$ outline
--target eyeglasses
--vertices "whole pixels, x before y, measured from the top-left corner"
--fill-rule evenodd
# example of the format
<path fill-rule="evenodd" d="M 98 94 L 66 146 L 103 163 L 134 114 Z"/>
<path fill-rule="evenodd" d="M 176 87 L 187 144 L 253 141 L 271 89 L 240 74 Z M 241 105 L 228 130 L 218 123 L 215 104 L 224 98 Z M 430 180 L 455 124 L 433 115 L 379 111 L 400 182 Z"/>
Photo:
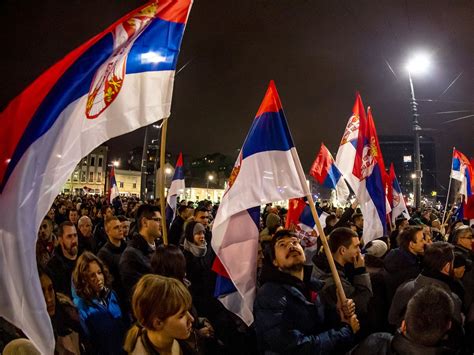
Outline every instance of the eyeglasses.
<path fill-rule="evenodd" d="M 458 238 L 461 239 L 465 239 L 472 240 L 473 238 L 472 234 L 471 236 L 465 236 Z"/>
<path fill-rule="evenodd" d="M 159 217 L 150 217 L 152 218 L 147 218 L 148 220 L 152 220 L 157 222 L 161 222 L 163 220 Z"/>

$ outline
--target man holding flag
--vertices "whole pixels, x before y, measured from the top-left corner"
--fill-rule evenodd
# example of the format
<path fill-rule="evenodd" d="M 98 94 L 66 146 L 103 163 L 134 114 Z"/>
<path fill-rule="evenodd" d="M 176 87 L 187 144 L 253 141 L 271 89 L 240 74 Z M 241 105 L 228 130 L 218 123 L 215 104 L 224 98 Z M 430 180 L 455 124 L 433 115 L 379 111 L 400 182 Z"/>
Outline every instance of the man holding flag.
<path fill-rule="evenodd" d="M 38 227 L 54 199 L 80 159 L 105 141 L 170 116 L 170 111 L 175 71 L 181 42 L 191 5 L 191 0 L 164 0 L 150 2 L 127 15 L 73 51 L 45 72 L 22 93 L 10 103 L 0 116 L 1 127 L 0 138 L 4 145 L 0 152 L 0 252 L 0 315 L 22 329 L 42 353 L 50 354 L 54 353 L 54 337 L 40 285 L 35 261 L 35 244 Z M 22 216 L 27 214 L 31 216 L 26 223 Z"/>

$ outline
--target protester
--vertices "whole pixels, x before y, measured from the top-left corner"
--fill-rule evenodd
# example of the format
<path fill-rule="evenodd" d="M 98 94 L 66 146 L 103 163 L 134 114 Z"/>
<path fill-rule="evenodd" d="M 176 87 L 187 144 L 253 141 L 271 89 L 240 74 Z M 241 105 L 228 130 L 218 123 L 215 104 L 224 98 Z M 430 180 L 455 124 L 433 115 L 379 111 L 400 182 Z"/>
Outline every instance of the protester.
<path fill-rule="evenodd" d="M 78 255 L 78 242 L 76 228 L 71 222 L 65 221 L 58 227 L 58 238 L 59 244 L 55 249 L 54 255 L 48 263 L 47 268 L 53 282 L 54 288 L 56 291 L 62 293 L 71 297 L 71 278 L 73 270 L 75 266 Z"/>
<path fill-rule="evenodd" d="M 138 282 L 132 297 L 132 310 L 137 323 L 128 331 L 124 348 L 127 353 L 135 355 L 172 354 L 180 354 L 182 350 L 178 341 L 189 338 L 192 328 L 193 318 L 189 312 L 191 305 L 191 296 L 183 283 L 175 279 L 156 275 L 145 275 Z"/>
<path fill-rule="evenodd" d="M 93 238 L 92 229 L 93 225 L 91 220 L 88 216 L 84 215 L 79 218 L 77 225 L 78 225 L 78 240 L 79 252 L 81 253 L 84 251 L 89 251 L 93 253 L 97 253 L 97 247 L 95 239 Z"/>
<path fill-rule="evenodd" d="M 153 253 L 156 249 L 156 245 L 160 243 L 162 223 L 161 215 L 157 206 L 145 204 L 140 206 L 137 212 L 138 234 L 134 235 L 123 252 L 120 259 L 119 266 L 119 271 L 122 283 L 128 300 L 130 300 L 134 286 L 143 275 L 151 272 L 150 260 Z"/>
<path fill-rule="evenodd" d="M 89 344 L 88 353 L 95 354 L 119 354 L 123 352 L 122 347 L 123 341 L 127 326 L 115 292 L 110 288 L 111 282 L 111 277 L 101 260 L 89 252 L 85 252 L 79 258 L 73 274 L 74 296 L 74 302 L 79 312 L 80 320 L 83 331 Z"/>
<path fill-rule="evenodd" d="M 314 279 L 305 279 L 304 274 L 305 255 L 296 235 L 287 230 L 281 230 L 274 235 L 272 242 L 272 256 L 263 267 L 267 269 L 262 272 L 262 286 L 257 293 L 254 305 L 255 327 L 260 353 L 290 353 L 307 354 L 322 353 L 327 354 L 343 350 L 352 345 L 354 335 L 359 329 L 359 325 L 354 313 L 355 305 L 350 299 L 339 311 L 340 323 L 333 324 L 333 320 L 329 320 L 323 306 L 314 292 L 318 292 L 324 286 L 321 281 Z"/>
<path fill-rule="evenodd" d="M 48 263 L 53 256 L 54 255 L 54 251 L 57 246 L 58 242 L 56 237 L 53 233 L 53 222 L 47 215 L 43 220 L 40 226 L 38 233 L 38 238 L 36 246 L 36 258 L 39 265 L 44 268 Z"/>
<path fill-rule="evenodd" d="M 185 205 L 179 205 L 177 209 L 177 214 L 170 227 L 169 234 L 168 233 L 169 244 L 179 245 L 182 235 L 184 231 L 184 224 L 187 219 L 191 216 L 191 208 Z"/>

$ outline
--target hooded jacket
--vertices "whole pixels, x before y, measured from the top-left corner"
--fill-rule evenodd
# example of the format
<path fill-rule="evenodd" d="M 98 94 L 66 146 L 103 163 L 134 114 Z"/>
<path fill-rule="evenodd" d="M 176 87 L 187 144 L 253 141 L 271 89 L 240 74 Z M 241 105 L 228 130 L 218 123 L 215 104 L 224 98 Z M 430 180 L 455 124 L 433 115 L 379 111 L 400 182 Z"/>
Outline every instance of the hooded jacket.
<path fill-rule="evenodd" d="M 255 327 L 259 349 L 262 353 L 269 354 L 327 354 L 347 350 L 353 341 L 354 336 L 351 328 L 347 325 L 339 322 L 332 330 L 330 325 L 335 323 L 336 319 L 330 319 L 331 314 L 326 314 L 326 310 L 315 295 L 324 286 L 320 280 L 310 279 L 306 283 L 291 275 L 284 273 L 273 267 L 265 265 L 261 277 L 262 286 L 258 292 L 254 304 Z"/>

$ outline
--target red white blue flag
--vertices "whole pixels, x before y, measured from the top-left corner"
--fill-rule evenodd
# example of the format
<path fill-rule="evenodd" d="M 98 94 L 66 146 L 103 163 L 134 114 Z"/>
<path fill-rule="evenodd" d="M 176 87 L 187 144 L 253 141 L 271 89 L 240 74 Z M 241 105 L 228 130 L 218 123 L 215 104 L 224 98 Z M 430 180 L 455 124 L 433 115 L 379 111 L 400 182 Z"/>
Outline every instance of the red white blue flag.
<path fill-rule="evenodd" d="M 472 164 L 466 156 L 454 148 L 453 153 L 451 175 L 452 178 L 460 182 L 458 192 L 462 197 L 461 204 L 458 215 L 462 219 L 474 219 L 474 170 Z"/>
<path fill-rule="evenodd" d="M 410 217 L 398 180 L 396 176 L 393 163 L 390 166 L 389 177 L 388 194 L 387 194 L 391 209 L 392 217 L 391 219 L 393 224 L 395 224 L 395 219 L 401 215 L 407 219 L 410 219 Z"/>
<path fill-rule="evenodd" d="M 115 175 L 115 170 L 113 166 L 111 169 L 109 181 L 109 203 L 112 204 L 112 203 L 115 198 L 120 196 L 116 180 Z"/>
<path fill-rule="evenodd" d="M 0 152 L 0 245 L 0 315 L 22 329 L 42 353 L 50 354 L 54 353 L 54 337 L 40 285 L 35 260 L 35 244 L 40 223 L 58 193 L 79 160 L 105 141 L 169 116 L 175 71 L 180 47 L 192 0 L 161 0 L 151 2 L 125 16 L 114 24 L 73 51 L 46 71 L 9 104 L 0 116 L 0 141 L 2 145 Z"/>
<path fill-rule="evenodd" d="M 180 152 L 175 168 L 174 174 L 172 180 L 167 196 L 166 219 L 167 227 L 169 227 L 176 216 L 177 198 L 179 195 L 184 193 L 185 187 L 184 173 L 182 153 Z"/>
<path fill-rule="evenodd" d="M 386 219 L 387 209 L 386 186 L 385 177 L 386 173 L 381 150 L 379 144 L 374 122 L 369 108 L 366 120 L 361 120 L 354 164 L 353 175 L 359 179 L 359 187 L 356 193 L 357 198 L 364 216 L 363 237 L 365 244 L 374 239 L 379 238 L 387 234 L 387 228 Z"/>
<path fill-rule="evenodd" d="M 314 177 L 320 184 L 331 189 L 335 189 L 337 198 L 340 203 L 345 203 L 349 196 L 350 192 L 348 187 L 330 152 L 325 145 L 321 142 L 321 148 L 310 170 L 310 175 Z"/>
<path fill-rule="evenodd" d="M 271 81 L 262 103 L 258 111 L 238 157 L 230 177 L 227 189 L 224 194 L 213 225 L 212 247 L 217 256 L 213 269 L 220 275 L 215 289 L 219 299 L 226 308 L 236 314 L 249 326 L 253 321 L 253 304 L 256 293 L 256 278 L 259 229 L 259 207 L 264 204 L 308 195 L 308 188 L 274 82 Z"/>

